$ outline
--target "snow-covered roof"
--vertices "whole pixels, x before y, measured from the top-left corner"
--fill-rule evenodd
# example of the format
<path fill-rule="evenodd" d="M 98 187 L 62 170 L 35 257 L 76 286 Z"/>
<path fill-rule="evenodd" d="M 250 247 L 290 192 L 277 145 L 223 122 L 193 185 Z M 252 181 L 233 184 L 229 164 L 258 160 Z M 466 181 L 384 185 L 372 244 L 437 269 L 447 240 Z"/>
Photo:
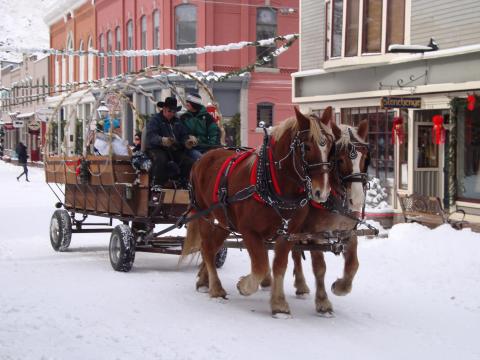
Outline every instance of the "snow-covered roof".
<path fill-rule="evenodd" d="M 66 13 L 71 12 L 84 4 L 86 0 L 60 0 L 52 4 L 43 18 L 43 19 L 48 26 L 50 26 L 59 20 L 63 18 Z"/>

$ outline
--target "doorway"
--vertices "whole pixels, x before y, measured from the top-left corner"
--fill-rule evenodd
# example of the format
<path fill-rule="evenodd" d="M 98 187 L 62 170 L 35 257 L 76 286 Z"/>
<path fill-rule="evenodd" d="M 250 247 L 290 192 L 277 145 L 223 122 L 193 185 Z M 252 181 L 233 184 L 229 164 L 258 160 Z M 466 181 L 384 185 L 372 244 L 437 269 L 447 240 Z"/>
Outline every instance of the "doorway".
<path fill-rule="evenodd" d="M 435 144 L 433 137 L 433 127 L 432 118 L 436 115 L 442 115 L 444 118 L 444 124 L 448 123 L 449 117 L 449 110 L 423 110 L 415 111 L 414 116 L 414 160 L 413 183 L 413 192 L 419 194 L 427 196 L 435 196 L 444 199 L 444 164 L 445 144 Z"/>

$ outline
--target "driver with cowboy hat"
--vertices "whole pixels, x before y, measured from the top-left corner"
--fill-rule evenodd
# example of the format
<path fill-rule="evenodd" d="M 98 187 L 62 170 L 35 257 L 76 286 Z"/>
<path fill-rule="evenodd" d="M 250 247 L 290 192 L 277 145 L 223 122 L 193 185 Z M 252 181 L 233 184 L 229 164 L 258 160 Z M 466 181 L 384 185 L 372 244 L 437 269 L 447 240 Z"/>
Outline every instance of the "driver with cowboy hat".
<path fill-rule="evenodd" d="M 182 107 L 177 105 L 177 99 L 174 97 L 168 97 L 163 101 L 159 101 L 156 106 L 161 109 L 148 123 L 146 129 L 146 147 L 148 155 L 153 159 L 153 165 L 151 170 L 152 184 L 162 186 L 169 180 L 174 180 L 179 179 L 183 186 L 187 183 L 189 174 L 193 161 L 186 153 L 186 149 L 191 149 L 194 143 L 187 130 L 175 115 Z"/>

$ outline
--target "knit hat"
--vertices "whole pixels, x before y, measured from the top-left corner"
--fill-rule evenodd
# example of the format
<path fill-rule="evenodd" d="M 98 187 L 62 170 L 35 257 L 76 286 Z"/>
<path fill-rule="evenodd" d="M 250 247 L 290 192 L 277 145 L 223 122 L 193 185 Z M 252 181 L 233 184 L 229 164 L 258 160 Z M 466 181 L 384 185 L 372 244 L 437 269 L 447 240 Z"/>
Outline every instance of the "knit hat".
<path fill-rule="evenodd" d="M 197 93 L 192 93 L 187 95 L 186 100 L 188 102 L 199 105 L 203 105 L 202 102 L 202 100 L 199 94 Z"/>

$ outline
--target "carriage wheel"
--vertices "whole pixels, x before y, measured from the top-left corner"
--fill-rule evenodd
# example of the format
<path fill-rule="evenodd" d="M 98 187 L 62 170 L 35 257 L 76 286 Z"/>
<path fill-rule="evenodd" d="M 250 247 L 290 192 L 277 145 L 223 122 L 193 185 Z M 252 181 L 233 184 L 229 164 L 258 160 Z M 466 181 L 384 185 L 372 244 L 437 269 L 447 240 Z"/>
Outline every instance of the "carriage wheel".
<path fill-rule="evenodd" d="M 215 264 L 216 268 L 221 268 L 224 264 L 226 260 L 228 248 L 224 247 L 222 247 L 218 252 L 215 257 Z"/>
<path fill-rule="evenodd" d="M 69 247 L 71 240 L 72 233 L 72 229 L 71 218 L 66 210 L 56 210 L 53 214 L 51 219 L 50 226 L 50 238 L 51 244 L 54 250 L 60 252 L 64 251 Z"/>
<path fill-rule="evenodd" d="M 133 233 L 128 225 L 120 224 L 113 229 L 110 240 L 109 249 L 109 254 L 111 265 L 114 270 L 126 272 L 130 271 L 133 265 L 135 254 L 135 245 Z"/>

